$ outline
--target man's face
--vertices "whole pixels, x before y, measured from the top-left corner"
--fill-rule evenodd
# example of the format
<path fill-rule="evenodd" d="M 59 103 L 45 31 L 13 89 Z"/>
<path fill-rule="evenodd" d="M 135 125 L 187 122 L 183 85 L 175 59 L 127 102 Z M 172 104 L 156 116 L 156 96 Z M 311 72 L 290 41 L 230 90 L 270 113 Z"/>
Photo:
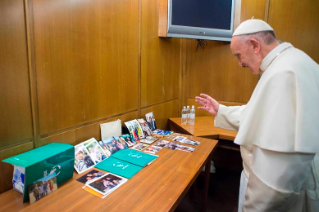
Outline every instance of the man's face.
<path fill-rule="evenodd" d="M 260 69 L 261 60 L 259 60 L 258 54 L 259 52 L 255 45 L 254 45 L 248 40 L 241 39 L 240 37 L 236 36 L 235 35 L 232 39 L 231 44 L 231 50 L 234 56 L 237 58 L 239 66 L 241 66 L 245 68 L 249 68 L 253 74 L 260 74 Z"/>

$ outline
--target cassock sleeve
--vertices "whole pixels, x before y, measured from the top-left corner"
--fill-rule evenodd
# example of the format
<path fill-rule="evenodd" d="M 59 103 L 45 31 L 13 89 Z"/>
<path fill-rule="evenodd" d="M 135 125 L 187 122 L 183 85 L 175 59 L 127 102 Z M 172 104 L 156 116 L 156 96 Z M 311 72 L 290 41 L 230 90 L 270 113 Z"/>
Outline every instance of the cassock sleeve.
<path fill-rule="evenodd" d="M 224 105 L 221 104 L 220 103 L 218 112 L 215 118 L 215 123 L 214 123 L 216 127 L 224 128 L 225 129 L 238 131 L 240 122 L 239 121 L 241 113 L 243 112 L 246 106 L 247 105 L 239 106 L 233 106 L 227 107 Z"/>
<path fill-rule="evenodd" d="M 243 210 L 247 212 L 254 211 L 302 211 L 302 205 L 303 198 L 301 198 L 302 190 L 313 189 L 315 185 L 313 180 L 309 180 L 312 176 L 311 167 L 315 154 L 291 153 L 284 153 L 267 150 L 256 147 L 253 152 L 252 171 L 249 176 L 249 178 L 245 198 L 245 202 Z"/>

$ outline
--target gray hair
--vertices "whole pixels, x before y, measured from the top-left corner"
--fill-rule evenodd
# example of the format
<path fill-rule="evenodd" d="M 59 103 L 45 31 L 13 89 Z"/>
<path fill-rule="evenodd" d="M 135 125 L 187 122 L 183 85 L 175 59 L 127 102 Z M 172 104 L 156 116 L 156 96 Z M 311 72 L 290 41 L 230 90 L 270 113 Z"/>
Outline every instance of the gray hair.
<path fill-rule="evenodd" d="M 261 40 L 267 45 L 271 44 L 276 41 L 277 41 L 276 35 L 275 35 L 274 31 L 263 31 L 255 33 L 254 33 L 242 35 L 239 35 L 240 38 L 246 41 L 251 38 L 255 38 Z"/>

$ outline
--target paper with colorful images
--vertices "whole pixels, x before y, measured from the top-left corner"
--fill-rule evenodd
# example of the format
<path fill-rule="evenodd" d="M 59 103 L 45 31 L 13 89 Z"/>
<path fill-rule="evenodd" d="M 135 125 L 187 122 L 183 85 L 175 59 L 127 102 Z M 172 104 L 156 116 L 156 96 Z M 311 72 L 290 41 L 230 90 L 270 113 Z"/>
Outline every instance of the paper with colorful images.
<path fill-rule="evenodd" d="M 145 136 L 143 130 L 141 126 L 137 120 L 131 120 L 133 121 L 129 121 L 131 122 L 131 126 L 133 126 L 137 131 L 137 132 L 139 139 L 143 139 Z"/>
<path fill-rule="evenodd" d="M 178 145 L 176 148 L 176 150 L 179 150 L 189 152 L 193 152 L 195 148 L 182 145 Z"/>
<path fill-rule="evenodd" d="M 152 131 L 157 129 L 155 118 L 153 112 L 150 112 L 145 115 L 146 119 L 147 122 L 149 126 Z"/>
<path fill-rule="evenodd" d="M 130 147 L 136 144 L 136 142 L 132 140 L 131 136 L 128 134 L 123 135 L 119 136 L 119 140 L 120 138 L 121 140 L 126 142 L 126 144 Z"/>
<path fill-rule="evenodd" d="M 155 146 L 162 147 L 166 146 L 169 142 L 170 141 L 164 140 L 160 140 L 158 141 L 153 145 Z"/>
<path fill-rule="evenodd" d="M 139 143 L 137 144 L 131 148 L 139 151 L 140 151 L 149 146 L 149 145 L 141 143 Z"/>
<path fill-rule="evenodd" d="M 84 146 L 87 150 L 90 155 L 90 156 L 95 163 L 98 163 L 102 161 L 107 158 L 107 156 L 106 154 L 95 138 L 92 138 L 87 141 L 84 142 Z M 91 142 L 88 142 L 89 141 Z"/>
<path fill-rule="evenodd" d="M 146 121 L 142 118 L 141 119 L 137 119 L 137 120 L 139 123 L 143 131 L 144 136 L 151 136 L 152 132 L 149 126 Z"/>
<path fill-rule="evenodd" d="M 140 142 L 148 144 L 152 144 L 153 142 L 157 140 L 158 139 L 151 136 L 147 136 L 146 138 L 140 140 Z"/>
<path fill-rule="evenodd" d="M 153 136 L 155 134 L 165 136 L 169 136 L 174 133 L 173 131 L 169 131 L 158 129 L 156 131 L 155 129 L 152 133 Z"/>
<path fill-rule="evenodd" d="M 100 144 L 102 143 L 103 145 L 103 149 L 106 148 L 108 149 L 111 155 L 118 151 L 119 149 L 120 151 L 123 146 L 124 145 L 118 145 L 118 142 L 116 138 L 112 136 L 113 137 L 110 137 L 101 141 Z"/>
<path fill-rule="evenodd" d="M 40 179 L 36 181 L 28 187 L 29 196 L 30 204 L 32 204 L 37 201 L 41 199 L 50 194 L 58 188 L 57 183 L 56 174 L 55 172 L 51 174 Z"/>
<path fill-rule="evenodd" d="M 111 157 L 101 162 L 95 166 L 96 168 L 113 173 L 124 177 L 129 179 L 133 177 L 136 173 L 140 171 L 143 167 L 132 164 L 118 159 L 111 156 Z"/>
<path fill-rule="evenodd" d="M 25 176 L 25 167 L 18 166 L 14 165 L 13 179 L 12 180 L 13 185 L 13 189 L 23 194 L 24 192 Z"/>
<path fill-rule="evenodd" d="M 186 137 L 182 136 L 176 136 L 173 140 L 173 141 L 182 142 L 183 140 L 188 139 Z"/>
<path fill-rule="evenodd" d="M 129 131 L 131 136 L 131 139 L 134 141 L 138 141 L 139 139 L 138 129 L 134 127 L 133 122 L 129 121 L 127 122 L 125 122 L 125 124 Z"/>
<path fill-rule="evenodd" d="M 143 167 L 149 164 L 158 158 L 158 156 L 151 155 L 146 153 L 131 149 L 127 149 L 120 151 L 111 156 L 114 158 L 118 158 L 117 159 L 131 163 L 135 165 L 141 166 Z"/>
<path fill-rule="evenodd" d="M 157 146 L 150 146 L 144 150 L 144 152 L 151 153 L 151 154 L 155 154 L 159 152 L 162 148 Z"/>
<path fill-rule="evenodd" d="M 108 173 L 104 175 L 87 184 L 87 188 L 88 187 L 97 192 L 103 195 L 103 196 L 107 196 L 126 182 L 127 182 L 127 179 L 124 178 L 110 173 Z"/>
<path fill-rule="evenodd" d="M 187 144 L 195 146 L 197 146 L 201 143 L 200 142 L 193 140 L 187 139 L 187 138 L 184 140 L 180 142 L 186 144 Z"/>
<path fill-rule="evenodd" d="M 91 171 L 82 176 L 77 179 L 77 181 L 78 181 L 85 184 L 91 182 L 96 179 L 104 175 L 106 173 L 96 170 L 91 170 Z"/>
<path fill-rule="evenodd" d="M 95 163 L 93 159 L 91 157 L 89 153 L 85 147 L 84 147 L 83 143 L 81 143 L 75 146 L 75 154 L 74 167 L 75 169 L 79 174 L 82 173 L 90 168 L 94 167 Z"/>
<path fill-rule="evenodd" d="M 113 137 L 116 141 L 116 145 L 119 149 L 120 150 L 129 148 L 128 147 L 128 146 L 126 142 L 121 139 L 117 136 L 113 136 Z"/>
<path fill-rule="evenodd" d="M 178 147 L 179 144 L 178 143 L 170 142 L 163 147 L 165 148 L 173 150 L 177 148 L 175 147 Z"/>

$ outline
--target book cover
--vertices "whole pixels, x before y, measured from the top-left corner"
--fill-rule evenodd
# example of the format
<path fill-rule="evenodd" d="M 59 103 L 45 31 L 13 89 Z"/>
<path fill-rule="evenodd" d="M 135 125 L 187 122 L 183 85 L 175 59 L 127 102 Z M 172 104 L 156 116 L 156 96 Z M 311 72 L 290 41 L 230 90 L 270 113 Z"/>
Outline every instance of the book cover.
<path fill-rule="evenodd" d="M 114 154 L 112 157 L 116 158 L 120 160 L 128 162 L 138 166 L 144 167 L 153 161 L 158 158 L 158 156 L 152 155 L 142 152 L 131 149 L 125 149 Z"/>
<path fill-rule="evenodd" d="M 140 171 L 143 167 L 135 165 L 131 163 L 126 162 L 113 157 L 113 154 L 112 156 L 96 165 L 95 167 L 102 170 L 107 171 L 126 178 L 131 179 L 136 173 Z"/>

